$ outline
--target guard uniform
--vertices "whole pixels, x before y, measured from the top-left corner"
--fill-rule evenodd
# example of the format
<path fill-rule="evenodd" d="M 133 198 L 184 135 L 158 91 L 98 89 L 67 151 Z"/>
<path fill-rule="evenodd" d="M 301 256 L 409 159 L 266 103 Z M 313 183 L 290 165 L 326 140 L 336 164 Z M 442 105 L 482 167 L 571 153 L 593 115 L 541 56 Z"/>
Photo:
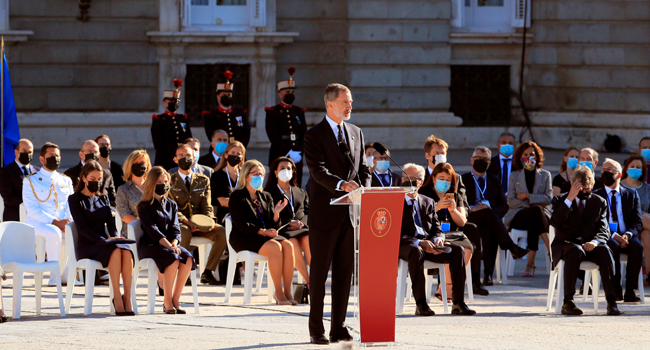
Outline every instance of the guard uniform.
<path fill-rule="evenodd" d="M 215 131 L 220 129 L 226 131 L 230 137 L 228 142 L 239 141 L 247 148 L 250 139 L 251 129 L 248 119 L 247 110 L 232 107 L 232 98 L 229 103 L 221 103 L 218 108 L 214 108 L 209 111 L 203 111 L 202 114 L 206 135 L 208 140 L 212 140 L 212 136 Z M 224 75 L 226 79 L 226 83 L 221 84 L 217 84 L 216 93 L 218 95 L 222 92 L 228 92 L 232 93 L 234 88 L 234 84 L 230 82 L 233 74 L 231 71 L 226 71 Z M 210 152 L 212 151 L 212 147 L 210 147 Z"/>
<path fill-rule="evenodd" d="M 177 90 L 165 90 L 163 96 L 163 100 L 170 99 L 170 107 L 162 114 L 153 114 L 151 130 L 152 138 L 156 152 L 154 165 L 161 166 L 168 170 L 177 166 L 173 159 L 175 156 L 176 149 L 185 140 L 192 137 L 187 114 L 181 114 L 175 113 L 181 94 L 180 88 L 182 84 L 180 79 L 174 79 L 174 84 Z"/>

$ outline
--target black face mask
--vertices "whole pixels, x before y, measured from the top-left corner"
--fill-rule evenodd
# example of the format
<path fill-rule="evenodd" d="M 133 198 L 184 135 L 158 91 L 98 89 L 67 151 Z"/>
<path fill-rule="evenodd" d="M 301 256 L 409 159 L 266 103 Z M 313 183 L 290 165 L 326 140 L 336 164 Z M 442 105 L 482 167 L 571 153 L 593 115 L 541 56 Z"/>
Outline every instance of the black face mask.
<path fill-rule="evenodd" d="M 33 153 L 22 152 L 20 154 L 19 152 L 19 157 L 18 159 L 20 163 L 24 165 L 28 165 L 32 160 Z"/>
<path fill-rule="evenodd" d="M 228 155 L 227 160 L 228 164 L 233 167 L 234 167 L 240 164 L 242 159 L 242 157 L 238 155 Z"/>
<path fill-rule="evenodd" d="M 487 160 L 483 159 L 474 159 L 473 168 L 477 173 L 483 173 L 487 170 L 488 166 L 489 165 Z"/>
<path fill-rule="evenodd" d="M 48 170 L 54 171 L 58 169 L 60 167 L 61 159 L 60 157 L 52 156 L 47 158 L 46 159 L 46 163 L 45 165 Z"/>
<path fill-rule="evenodd" d="M 591 195 L 591 190 L 590 190 L 586 192 L 579 192 L 577 196 L 580 200 L 584 200 L 588 199 Z"/>
<path fill-rule="evenodd" d="M 102 181 L 88 181 L 86 187 L 88 190 L 89 191 L 95 193 L 93 192 L 98 192 L 103 183 Z"/>
<path fill-rule="evenodd" d="M 291 94 L 288 94 L 284 95 L 283 100 L 284 103 L 291 105 L 295 100 L 295 96 L 292 92 Z"/>
<path fill-rule="evenodd" d="M 191 158 L 192 157 L 186 157 L 178 160 L 178 164 L 179 168 L 185 171 L 187 171 L 191 166 L 193 162 Z"/>
<path fill-rule="evenodd" d="M 166 194 L 169 190 L 170 189 L 170 185 L 165 183 L 166 184 L 156 184 L 155 187 L 155 193 L 160 196 L 162 196 Z"/>
<path fill-rule="evenodd" d="M 140 177 L 144 176 L 145 172 L 146 172 L 147 168 L 146 164 L 142 163 L 133 163 L 131 167 L 131 172 L 133 176 Z"/>
<path fill-rule="evenodd" d="M 90 161 L 98 161 L 99 159 L 99 158 L 96 154 L 92 153 L 87 153 L 89 154 L 85 154 L 85 157 L 84 162 L 86 163 Z"/>
<path fill-rule="evenodd" d="M 178 106 L 178 102 L 174 101 L 170 101 L 168 104 L 167 109 L 170 113 L 174 113 L 177 110 Z"/>
<path fill-rule="evenodd" d="M 108 158 L 108 157 L 112 150 L 112 147 L 110 146 L 102 146 L 104 147 L 100 147 L 100 156 L 103 158 Z"/>
<path fill-rule="evenodd" d="M 229 95 L 225 95 L 220 98 L 220 102 L 223 106 L 228 107 L 232 104 L 232 99 Z"/>
<path fill-rule="evenodd" d="M 603 171 L 601 178 L 603 182 L 604 185 L 608 187 L 612 185 L 616 182 L 615 175 L 613 173 L 605 171 L 604 173 Z"/>

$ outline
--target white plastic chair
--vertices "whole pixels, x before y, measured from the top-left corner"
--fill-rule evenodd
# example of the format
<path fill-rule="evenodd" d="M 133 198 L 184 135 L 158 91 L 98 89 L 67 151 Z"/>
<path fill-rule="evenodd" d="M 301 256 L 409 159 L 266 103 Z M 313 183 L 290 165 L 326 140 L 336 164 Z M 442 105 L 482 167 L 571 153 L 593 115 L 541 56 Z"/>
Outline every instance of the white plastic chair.
<path fill-rule="evenodd" d="M 200 275 L 200 270 L 205 270 L 206 262 L 211 250 L 214 241 L 204 237 L 196 237 L 192 237 L 190 244 L 192 246 L 196 246 L 199 251 L 199 265 L 196 271 L 196 273 Z"/>
<path fill-rule="evenodd" d="M 627 277 L 626 274 L 626 267 L 628 260 L 628 255 L 621 252 L 620 256 L 620 260 L 621 276 L 624 278 L 621 280 L 622 284 Z M 642 304 L 646 304 L 645 299 L 643 281 L 643 270 L 641 269 L 639 273 L 638 280 L 638 289 L 642 303 Z"/>
<path fill-rule="evenodd" d="M 511 239 L 515 244 L 519 244 L 520 241 L 527 239 L 527 234 L 528 234 L 527 230 L 511 229 L 510 234 Z M 508 266 L 508 276 L 513 276 L 514 274 L 515 260 L 514 260 L 510 251 L 507 251 L 506 265 Z M 549 254 L 546 249 L 546 245 L 544 243 L 545 255 L 546 267 L 547 273 L 550 273 L 551 265 Z"/>
<path fill-rule="evenodd" d="M 132 249 L 134 254 L 135 264 L 133 279 L 133 285 L 136 286 L 139 271 L 143 270 L 147 270 L 148 283 L 147 284 L 147 313 L 152 314 L 154 313 L 155 301 L 158 277 L 158 273 L 159 271 L 153 259 L 148 258 L 140 259 L 137 250 L 137 245 L 144 234 L 140 224 L 140 220 L 136 220 L 128 224 L 127 229 L 127 237 L 137 241 L 137 243 L 132 245 Z M 193 297 L 195 313 L 200 314 L 199 307 L 197 285 L 197 273 L 191 271 L 190 275 Z M 134 305 L 134 309 L 135 311 L 138 305 Z M 134 293 L 134 300 L 135 298 L 135 291 Z"/>
<path fill-rule="evenodd" d="M 564 291 L 564 260 L 559 260 L 550 274 L 547 301 L 547 306 L 546 311 L 550 311 L 552 307 L 555 290 L 557 283 L 557 289 L 555 313 L 560 313 Z M 592 293 L 592 297 L 595 311 L 598 311 L 599 277 L 600 277 L 598 265 L 592 262 L 584 261 L 580 265 L 580 269 L 585 271 L 583 301 L 587 301 L 588 290 L 589 282 L 592 281 L 593 290 Z M 551 245 L 555 237 L 555 232 L 554 227 L 549 226 L 549 241 Z"/>
<path fill-rule="evenodd" d="M 0 198 L 0 220 L 2 219 L 4 211 L 4 201 L 1 195 Z"/>
<path fill-rule="evenodd" d="M 495 269 L 496 275 L 494 281 L 496 283 L 500 283 L 506 285 L 508 284 L 508 279 L 506 258 L 507 254 L 505 250 L 498 248 L 497 253 L 495 265 Z"/>
<path fill-rule="evenodd" d="M 46 247 L 46 241 L 44 237 L 40 236 L 36 236 L 35 240 L 36 244 L 36 261 L 40 263 L 41 262 L 45 262 L 46 252 L 45 245 Z M 67 265 L 67 256 L 65 246 L 65 235 L 62 238 L 62 245 L 60 259 L 60 270 L 62 273 Z M 21 203 L 19 207 L 19 219 L 21 223 L 26 223 L 27 211 L 24 203 Z"/>
<path fill-rule="evenodd" d="M 42 274 L 53 270 L 58 271 L 60 262 L 56 261 L 37 263 L 34 255 L 35 243 L 35 235 L 33 227 L 24 223 L 10 222 L 0 223 L 0 264 L 6 273 L 13 273 L 13 318 L 20 319 L 23 273 L 34 273 L 36 310 L 37 315 L 40 315 L 41 305 Z M 57 272 L 54 277 L 56 282 L 61 317 L 65 316 L 60 276 Z"/>
<path fill-rule="evenodd" d="M 121 235 L 121 231 L 123 227 L 123 223 L 121 217 L 115 207 L 111 207 L 112 210 L 115 215 L 114 220 L 115 218 L 116 229 L 118 233 L 118 235 Z"/>
<path fill-rule="evenodd" d="M 230 217 L 225 218 L 226 237 L 229 253 L 228 271 L 224 303 L 228 303 L 231 295 L 236 266 L 238 261 L 245 261 L 244 294 L 244 305 L 250 304 L 253 284 L 253 270 L 255 262 L 259 262 L 260 268 L 257 273 L 261 275 L 262 262 L 267 263 L 268 257 L 249 251 L 236 252 L 230 244 L 229 239 L 232 229 L 232 223 Z M 274 288 L 270 271 L 267 268 L 267 286 L 268 302 L 272 302 Z"/>
<path fill-rule="evenodd" d="M 411 292 L 411 288 L 410 277 L 407 281 L 408 269 L 408 262 L 402 259 L 399 259 L 398 267 L 398 271 L 396 301 L 396 314 L 402 314 L 406 295 L 410 298 Z M 424 267 L 425 273 L 430 269 L 438 269 L 439 273 L 443 307 L 444 313 L 448 313 L 445 264 L 440 263 L 436 263 L 429 261 L 424 261 Z M 432 289 L 432 283 L 429 283 L 427 274 L 427 283 L 425 284 L 427 289 L 426 294 L 430 300 Z"/>
<path fill-rule="evenodd" d="M 94 287 L 94 277 L 97 270 L 100 270 L 108 272 L 108 268 L 104 268 L 99 261 L 88 259 L 77 260 L 76 255 L 75 248 L 78 238 L 78 234 L 76 226 L 73 221 L 66 225 L 65 235 L 67 243 L 66 248 L 68 259 L 68 281 L 66 295 L 66 312 L 69 313 L 73 292 L 75 276 L 78 270 L 86 270 L 87 280 L 85 284 L 85 296 L 84 315 L 90 315 L 92 311 Z M 115 312 L 112 300 L 114 298 L 111 278 L 109 278 L 109 291 L 110 299 L 109 304 L 111 313 Z M 132 300 L 132 307 L 137 314 L 137 304 L 135 300 L 135 285 L 132 284 L 131 290 Z"/>

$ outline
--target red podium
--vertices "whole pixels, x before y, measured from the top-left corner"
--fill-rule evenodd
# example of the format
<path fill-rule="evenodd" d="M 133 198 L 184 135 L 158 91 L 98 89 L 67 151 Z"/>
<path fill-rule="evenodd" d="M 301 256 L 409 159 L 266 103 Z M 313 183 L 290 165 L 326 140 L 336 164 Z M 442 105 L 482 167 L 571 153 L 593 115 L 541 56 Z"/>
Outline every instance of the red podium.
<path fill-rule="evenodd" d="M 395 342 L 395 312 L 397 271 L 399 255 L 399 244 L 401 233 L 401 225 L 405 196 L 412 189 L 399 187 L 374 187 L 372 188 L 360 188 L 342 197 L 331 201 L 330 205 L 348 205 L 355 232 L 355 264 L 354 275 L 358 277 L 358 285 L 354 287 L 355 303 L 355 317 L 360 334 L 355 340 L 363 344 Z"/>

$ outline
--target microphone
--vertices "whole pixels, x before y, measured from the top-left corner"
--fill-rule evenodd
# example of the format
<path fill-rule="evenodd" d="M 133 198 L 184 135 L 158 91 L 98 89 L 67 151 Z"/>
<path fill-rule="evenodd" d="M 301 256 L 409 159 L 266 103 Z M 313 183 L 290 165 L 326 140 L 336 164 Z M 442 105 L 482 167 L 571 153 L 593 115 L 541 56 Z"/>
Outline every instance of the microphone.
<path fill-rule="evenodd" d="M 379 154 L 383 156 L 387 156 L 394 164 L 398 166 L 398 167 L 402 172 L 404 174 L 408 177 L 410 183 L 413 191 L 415 188 L 414 183 L 408 173 L 406 173 L 398 163 L 392 159 L 388 153 L 388 149 L 380 143 L 378 142 L 373 142 L 373 147 Z"/>
<path fill-rule="evenodd" d="M 341 151 L 347 158 L 352 166 L 353 167 L 354 167 L 354 163 L 351 158 L 350 155 L 351 152 L 346 142 L 339 142 L 338 144 L 339 148 Z M 357 180 L 360 187 L 363 187 L 362 183 L 361 183 L 358 171 L 355 171 Z"/>

